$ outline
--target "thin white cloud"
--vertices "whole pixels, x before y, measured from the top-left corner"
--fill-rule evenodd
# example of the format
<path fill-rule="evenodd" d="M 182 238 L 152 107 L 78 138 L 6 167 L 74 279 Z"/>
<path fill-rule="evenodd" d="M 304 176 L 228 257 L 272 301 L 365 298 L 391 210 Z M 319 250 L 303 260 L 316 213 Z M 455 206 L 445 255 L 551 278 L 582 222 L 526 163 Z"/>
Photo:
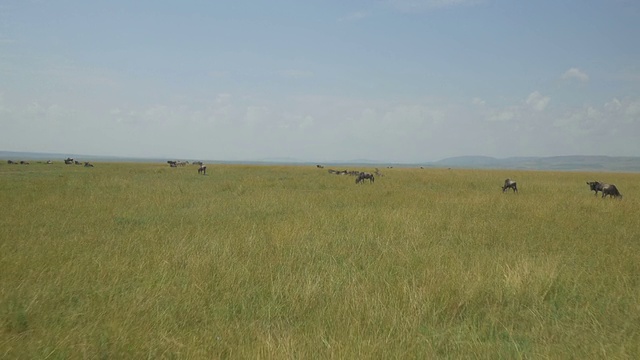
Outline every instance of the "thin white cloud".
<path fill-rule="evenodd" d="M 228 93 L 221 93 L 216 95 L 215 102 L 217 104 L 227 104 L 231 101 L 232 97 L 232 95 Z"/>
<path fill-rule="evenodd" d="M 605 103 L 604 108 L 609 111 L 617 111 L 622 108 L 622 103 L 617 98 L 613 98 L 610 102 Z"/>
<path fill-rule="evenodd" d="M 561 78 L 564 80 L 576 80 L 584 82 L 586 82 L 589 80 L 589 76 L 584 72 L 577 68 L 571 68 L 565 72 L 562 76 Z"/>
<path fill-rule="evenodd" d="M 544 96 L 540 93 L 537 91 L 535 91 L 529 95 L 526 101 L 526 104 L 530 106 L 533 110 L 537 111 L 541 111 L 545 110 L 550 101 L 550 97 L 546 96 Z"/>
<path fill-rule="evenodd" d="M 476 97 L 474 98 L 473 98 L 471 102 L 473 105 L 480 106 L 485 106 L 486 104 L 486 103 L 483 99 Z"/>
<path fill-rule="evenodd" d="M 251 105 L 246 108 L 245 114 L 245 121 L 248 127 L 252 129 L 262 126 L 264 124 L 268 124 L 270 119 L 272 118 L 271 114 L 272 112 L 267 106 L 257 105 Z"/>
<path fill-rule="evenodd" d="M 513 108 L 506 108 L 508 109 L 496 110 L 492 110 L 488 115 L 487 120 L 491 122 L 506 122 L 514 120 L 518 115 L 517 109 Z"/>
<path fill-rule="evenodd" d="M 485 105 L 485 101 L 478 98 L 473 98 L 472 103 L 476 108 L 479 114 L 483 114 L 484 118 L 490 123 L 501 122 L 510 122 L 514 121 L 525 122 L 533 116 L 539 116 L 534 114 L 543 112 L 547 107 L 551 100 L 549 96 L 544 96 L 538 91 L 533 91 L 524 101 L 524 103 L 514 104 L 503 107 L 493 108 Z"/>
<path fill-rule="evenodd" d="M 631 100 L 627 99 L 620 101 L 617 97 L 608 102 L 604 104 L 604 109 L 607 113 L 608 118 L 613 119 L 620 119 L 624 123 L 640 123 L 640 99 Z"/>
<path fill-rule="evenodd" d="M 305 115 L 301 120 L 298 125 L 301 128 L 305 128 L 312 127 L 314 123 L 315 120 L 313 116 L 309 115 Z"/>
<path fill-rule="evenodd" d="M 640 101 L 636 101 L 631 103 L 626 107 L 625 114 L 629 122 L 640 122 Z"/>

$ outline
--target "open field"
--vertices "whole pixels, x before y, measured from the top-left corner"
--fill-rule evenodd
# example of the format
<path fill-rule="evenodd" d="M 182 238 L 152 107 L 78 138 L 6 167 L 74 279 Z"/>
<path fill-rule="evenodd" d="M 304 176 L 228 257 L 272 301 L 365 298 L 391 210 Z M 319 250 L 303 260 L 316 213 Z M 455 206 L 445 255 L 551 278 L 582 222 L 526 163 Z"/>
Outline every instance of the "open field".
<path fill-rule="evenodd" d="M 352 359 L 375 358 L 640 358 L 640 174 L 425 169 L 405 168 L 384 169 L 374 184 L 355 185 L 353 177 L 332 175 L 314 167 L 208 165 L 207 176 L 198 175 L 195 166 L 171 168 L 164 164 L 96 163 L 94 168 L 61 164 L 6 165 L 0 163 L 0 358 L 321 358 Z M 596 198 L 584 182 L 593 180 L 615 183 L 625 198 L 621 200 Z M 517 180 L 520 194 L 502 193 L 500 188 L 506 176 Z"/>

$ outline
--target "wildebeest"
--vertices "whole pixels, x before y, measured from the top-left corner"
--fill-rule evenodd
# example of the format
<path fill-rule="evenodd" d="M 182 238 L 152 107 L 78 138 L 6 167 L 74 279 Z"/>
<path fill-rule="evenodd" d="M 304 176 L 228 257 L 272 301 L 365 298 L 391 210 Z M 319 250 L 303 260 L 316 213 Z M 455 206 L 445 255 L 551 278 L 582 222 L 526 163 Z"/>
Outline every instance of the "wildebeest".
<path fill-rule="evenodd" d="M 622 195 L 614 184 L 604 184 L 601 191 L 602 191 L 603 195 L 602 196 L 603 198 L 609 195 L 610 197 L 614 197 L 622 199 Z"/>
<path fill-rule="evenodd" d="M 375 180 L 374 175 L 370 173 L 362 172 L 357 176 L 357 177 L 355 181 L 356 184 L 360 183 L 364 183 L 364 180 L 369 179 L 370 183 L 373 183 Z"/>
<path fill-rule="evenodd" d="M 94 167 L 94 165 L 88 162 L 85 162 L 84 165 L 84 167 Z"/>
<path fill-rule="evenodd" d="M 591 191 L 594 191 L 596 196 L 597 196 L 598 192 L 602 190 L 601 187 L 602 183 L 598 181 L 592 181 L 590 182 L 586 182 L 587 185 L 589 185 Z"/>
<path fill-rule="evenodd" d="M 198 174 L 201 174 L 206 175 L 206 169 L 207 167 L 203 165 L 201 165 L 198 170 Z"/>
<path fill-rule="evenodd" d="M 74 164 L 74 159 L 69 157 L 68 158 L 64 160 L 64 163 L 68 165 L 70 164 Z"/>
<path fill-rule="evenodd" d="M 503 194 L 508 188 L 512 189 L 514 193 L 517 193 L 518 191 L 516 181 L 515 181 L 511 179 L 507 178 L 504 183 L 504 185 L 502 188 Z"/>
<path fill-rule="evenodd" d="M 602 199 L 608 195 L 611 197 L 618 197 L 622 200 L 622 196 L 617 188 L 614 184 L 609 184 L 596 181 L 586 183 L 590 186 L 590 190 L 594 191 L 596 196 L 597 196 L 598 191 L 602 192 Z"/>

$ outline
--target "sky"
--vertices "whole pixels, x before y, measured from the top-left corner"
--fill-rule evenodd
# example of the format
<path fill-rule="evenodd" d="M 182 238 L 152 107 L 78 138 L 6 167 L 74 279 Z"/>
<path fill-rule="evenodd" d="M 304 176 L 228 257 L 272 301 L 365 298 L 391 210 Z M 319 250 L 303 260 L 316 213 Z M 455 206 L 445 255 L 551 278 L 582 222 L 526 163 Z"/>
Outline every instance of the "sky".
<path fill-rule="evenodd" d="M 282 159 L 317 162 L 364 160 L 406 163 L 428 162 L 456 156 L 473 155 L 494 157 L 584 155 L 640 156 L 640 3 L 636 0 L 323 0 L 245 0 L 223 1 L 193 0 L 172 1 L 156 0 L 0 0 L 0 150 L 112 156 L 236 161 Z"/>

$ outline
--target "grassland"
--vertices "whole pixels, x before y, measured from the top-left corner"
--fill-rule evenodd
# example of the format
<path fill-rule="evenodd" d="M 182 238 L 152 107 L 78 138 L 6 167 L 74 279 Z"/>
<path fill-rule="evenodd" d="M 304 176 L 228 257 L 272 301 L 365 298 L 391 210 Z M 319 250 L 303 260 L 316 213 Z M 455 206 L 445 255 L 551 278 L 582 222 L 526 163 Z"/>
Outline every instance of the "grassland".
<path fill-rule="evenodd" d="M 314 167 L 210 165 L 206 176 L 197 175 L 196 167 L 170 168 L 165 164 L 97 163 L 95 169 L 61 164 L 0 165 L 0 358 L 267 358 L 376 359 L 437 358 L 639 358 L 640 350 L 640 174 L 387 168 L 374 184 L 355 185 L 353 177 L 332 175 Z M 614 182 L 625 196 L 622 201 L 596 198 L 584 182 L 593 180 Z M 520 194 L 502 193 L 500 187 L 507 176 L 518 180 Z"/>

